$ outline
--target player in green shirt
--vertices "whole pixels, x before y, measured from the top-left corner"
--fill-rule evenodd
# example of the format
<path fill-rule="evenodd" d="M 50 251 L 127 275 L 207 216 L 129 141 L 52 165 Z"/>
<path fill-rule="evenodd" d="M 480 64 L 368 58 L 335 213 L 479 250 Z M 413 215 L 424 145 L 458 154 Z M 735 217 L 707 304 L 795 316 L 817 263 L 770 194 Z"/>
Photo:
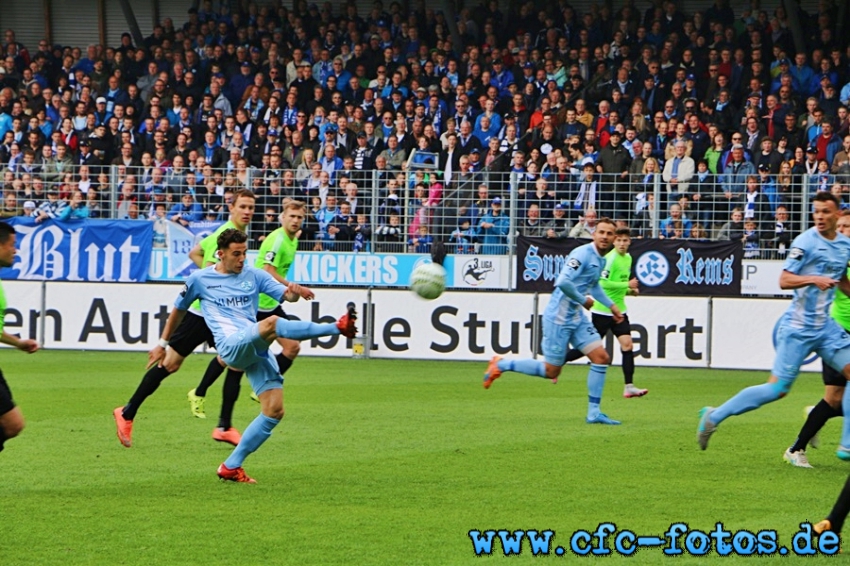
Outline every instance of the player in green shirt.
<path fill-rule="evenodd" d="M 846 384 L 846 378 L 840 373 L 824 362 L 822 370 L 822 379 L 825 386 L 825 395 L 815 407 L 806 407 L 805 411 L 807 418 L 799 433 L 797 440 L 785 453 L 783 457 L 786 461 L 794 466 L 808 468 L 812 467 L 808 461 L 805 450 L 808 443 L 815 449 L 820 445 L 818 433 L 828 420 L 834 417 L 843 416 L 842 401 Z M 830 315 L 846 331 L 850 334 L 850 297 L 837 291 L 832 304 Z M 837 228 L 838 232 L 850 238 L 850 211 L 844 211 L 838 221 Z M 846 273 L 850 276 L 850 265 Z"/>
<path fill-rule="evenodd" d="M 306 287 L 286 280 L 286 276 L 295 257 L 298 246 L 298 237 L 306 217 L 306 205 L 303 201 L 291 200 L 284 203 L 284 209 L 279 218 L 281 227 L 271 232 L 262 243 L 254 267 L 267 271 L 281 283 L 287 286 L 294 299 L 302 298 L 311 301 L 314 297 L 313 292 Z M 276 357 L 282 376 L 291 366 L 300 351 L 300 343 L 294 340 L 277 338 L 282 350 Z M 257 317 L 258 322 L 274 315 L 288 319 L 278 299 L 260 293 Z"/>
<path fill-rule="evenodd" d="M 214 339 L 199 311 L 199 304 L 194 304 L 171 336 L 165 335 L 165 328 L 158 344 L 149 351 L 147 373 L 126 405 L 113 411 L 119 439 L 126 448 L 131 446 L 132 423 L 139 408 L 148 396 L 154 393 L 164 379 L 179 370 L 185 358 L 204 342 L 214 347 Z M 214 264 L 218 261 L 216 254 L 217 235 L 229 227 L 246 232 L 254 213 L 256 197 L 251 191 L 241 190 L 236 192 L 229 206 L 229 220 L 214 233 L 203 240 L 190 251 L 189 256 L 200 269 Z M 225 395 L 229 399 L 238 393 L 242 372 L 229 370 L 225 382 Z M 206 372 L 217 377 L 226 369 L 216 356 L 211 360 Z M 225 442 L 238 444 L 238 431 L 229 427 L 233 433 L 226 438 L 217 439 Z M 204 419 L 202 399 L 199 414 L 192 412 Z"/>
<path fill-rule="evenodd" d="M 633 384 L 634 364 L 633 345 L 625 300 L 625 295 L 638 295 L 638 280 L 631 277 L 632 257 L 628 252 L 631 242 L 630 229 L 621 227 L 615 231 L 614 247 L 605 255 L 606 263 L 600 280 L 600 284 L 608 297 L 617 305 L 624 317 L 622 323 L 615 323 L 611 311 L 596 300 L 591 309 L 593 324 L 600 336 L 604 338 L 610 329 L 620 344 L 622 357 L 622 367 L 625 383 L 623 396 L 627 398 L 640 397 L 648 393 L 647 389 L 639 389 Z M 567 362 L 578 359 L 584 355 L 578 350 L 571 350 L 567 356 Z"/>
<path fill-rule="evenodd" d="M 6 441 L 17 436 L 24 429 L 24 421 L 22 412 L 14 403 L 11 391 L 0 370 L 0 453 L 3 449 Z M 4 317 L 7 303 L 4 291 L 0 285 L 0 342 L 14 347 L 28 353 L 32 353 L 40 349 L 36 340 L 22 339 L 4 331 Z M 0 267 L 9 267 L 13 265 L 16 250 L 15 243 L 15 229 L 7 223 L 0 223 Z"/>

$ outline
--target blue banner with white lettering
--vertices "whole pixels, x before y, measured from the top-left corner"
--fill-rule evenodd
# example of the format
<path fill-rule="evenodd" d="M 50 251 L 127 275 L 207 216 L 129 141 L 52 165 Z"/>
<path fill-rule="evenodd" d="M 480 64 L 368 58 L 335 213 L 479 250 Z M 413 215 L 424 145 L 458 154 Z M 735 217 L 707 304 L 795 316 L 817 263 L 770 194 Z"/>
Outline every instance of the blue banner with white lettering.
<path fill-rule="evenodd" d="M 50 220 L 39 223 L 28 217 L 17 217 L 6 220 L 16 228 L 17 236 L 16 243 L 17 253 L 12 267 L 0 270 L 0 279 L 68 281 L 133 282 L 147 281 L 153 240 L 153 223 L 144 221 L 122 220 L 87 220 L 75 222 L 61 222 Z"/>
<path fill-rule="evenodd" d="M 723 241 L 709 242 L 668 239 L 633 239 L 629 251 L 633 259 L 633 277 L 638 278 L 640 294 L 655 295 L 741 296 L 741 286 L 743 247 L 741 241 Z M 516 266 L 518 291 L 552 293 L 555 280 L 562 269 L 568 255 L 574 248 L 590 242 L 588 240 L 535 238 L 519 236 L 517 242 Z"/>

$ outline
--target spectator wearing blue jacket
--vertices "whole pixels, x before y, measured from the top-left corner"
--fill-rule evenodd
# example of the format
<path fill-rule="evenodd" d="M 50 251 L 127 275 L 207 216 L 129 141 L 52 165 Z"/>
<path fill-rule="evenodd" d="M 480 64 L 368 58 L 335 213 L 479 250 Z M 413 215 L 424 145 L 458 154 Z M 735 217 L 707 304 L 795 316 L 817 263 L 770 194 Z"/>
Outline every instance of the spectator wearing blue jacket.
<path fill-rule="evenodd" d="M 791 66 L 789 70 L 796 84 L 802 89 L 806 90 L 805 94 L 809 95 L 808 88 L 815 75 L 815 71 L 806 64 L 807 60 L 807 55 L 802 52 L 795 55 L 795 65 Z"/>
<path fill-rule="evenodd" d="M 69 205 L 62 208 L 55 218 L 60 221 L 71 221 L 84 220 L 89 217 L 89 210 L 86 204 L 83 193 L 76 189 L 71 196 Z"/>
<path fill-rule="evenodd" d="M 506 70 L 502 61 L 500 58 L 496 58 L 492 63 L 492 74 L 490 84 L 498 89 L 500 97 L 510 97 L 511 94 L 508 88 L 510 84 L 515 83 L 515 78 L 510 70 Z"/>
<path fill-rule="evenodd" d="M 508 250 L 507 241 L 507 236 L 509 229 L 509 218 L 502 212 L 502 201 L 500 197 L 495 197 L 491 203 L 491 210 L 482 216 L 478 226 L 479 240 L 481 243 L 481 253 L 487 255 L 495 255 L 506 254 Z"/>
<path fill-rule="evenodd" d="M 187 227 L 190 222 L 195 222 L 203 220 L 204 216 L 204 210 L 200 203 L 195 202 L 194 196 L 192 192 L 188 190 L 183 193 L 181 202 L 173 205 L 168 215 L 169 220 L 180 224 Z"/>

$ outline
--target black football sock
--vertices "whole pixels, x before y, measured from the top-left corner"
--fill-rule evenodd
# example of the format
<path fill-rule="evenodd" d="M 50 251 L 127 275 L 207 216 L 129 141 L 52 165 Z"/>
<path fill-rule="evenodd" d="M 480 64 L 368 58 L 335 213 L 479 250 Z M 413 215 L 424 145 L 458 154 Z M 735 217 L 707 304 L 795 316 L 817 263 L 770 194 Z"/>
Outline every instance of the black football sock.
<path fill-rule="evenodd" d="M 4 448 L 4 444 L 7 439 L 6 433 L 5 432 L 1 426 L 0 429 L 0 452 L 2 452 Z"/>
<path fill-rule="evenodd" d="M 831 528 L 833 532 L 840 533 L 843 527 L 843 524 L 850 510 L 850 478 L 849 476 L 835 504 L 828 517 L 831 523 Z"/>
<path fill-rule="evenodd" d="M 279 372 L 282 377 L 294 363 L 294 360 L 288 358 L 281 352 L 275 356 L 279 366 Z"/>
<path fill-rule="evenodd" d="M 205 397 L 209 387 L 213 385 L 218 378 L 223 373 L 225 368 L 219 363 L 217 355 L 210 362 L 203 376 L 201 381 L 195 390 L 195 395 L 202 397 Z"/>
<path fill-rule="evenodd" d="M 137 389 L 129 401 L 124 407 L 122 415 L 125 420 L 133 420 L 139 408 L 146 399 L 156 391 L 162 381 L 170 375 L 169 371 L 163 367 L 155 366 L 147 371 Z"/>
<path fill-rule="evenodd" d="M 823 398 L 813 409 L 809 414 L 799 434 L 796 443 L 789 449 L 792 453 L 805 449 L 810 440 L 818 433 L 828 420 L 835 417 L 842 416 L 843 412 L 840 406 L 836 409 L 830 406 Z"/>
<path fill-rule="evenodd" d="M 567 352 L 566 358 L 566 362 L 574 361 L 579 359 L 585 355 L 581 350 L 576 349 L 572 349 Z"/>
<path fill-rule="evenodd" d="M 232 413 L 240 392 L 240 383 L 244 372 L 228 369 L 227 373 L 224 380 L 222 396 L 222 402 L 218 427 L 226 430 L 232 427 Z"/>
<path fill-rule="evenodd" d="M 634 366 L 634 353 L 632 350 L 626 351 L 621 350 L 622 358 L 622 369 L 626 386 L 633 384 Z"/>

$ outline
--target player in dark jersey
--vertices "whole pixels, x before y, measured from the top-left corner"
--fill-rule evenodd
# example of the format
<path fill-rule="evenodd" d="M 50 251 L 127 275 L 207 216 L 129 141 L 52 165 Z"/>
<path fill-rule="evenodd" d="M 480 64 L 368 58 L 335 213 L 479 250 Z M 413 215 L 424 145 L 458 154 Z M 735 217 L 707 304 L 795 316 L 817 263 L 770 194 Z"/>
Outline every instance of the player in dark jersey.
<path fill-rule="evenodd" d="M 195 314 L 190 310 L 171 336 L 162 335 L 159 343 L 150 350 L 147 373 L 126 405 L 113 411 L 119 439 L 124 446 L 129 448 L 132 443 L 131 439 L 132 423 L 140 406 L 159 386 L 162 381 L 181 367 L 183 360 L 205 341 L 210 346 L 215 347 L 214 338 L 198 309 Z M 245 190 L 236 192 L 233 202 L 229 205 L 230 215 L 229 221 L 191 250 L 190 256 L 199 268 L 217 263 L 216 251 L 217 247 L 216 240 L 219 233 L 229 228 L 233 228 L 245 232 L 254 212 L 256 197 L 252 192 Z M 229 370 L 226 382 L 235 382 L 237 395 L 242 371 Z M 220 364 L 216 355 L 209 364 L 207 371 L 222 373 L 225 367 Z M 199 303 L 192 306 L 199 309 Z"/>
<path fill-rule="evenodd" d="M 0 452 L 2 452 L 6 441 L 19 435 L 24 427 L 23 415 L 19 407 L 15 405 L 11 391 L 1 371 L 0 372 Z M 19 338 L 6 332 L 3 327 L 7 303 L 4 291 L 0 285 L 0 342 L 14 347 L 29 354 L 39 350 L 39 345 L 35 340 Z M 10 224 L 0 222 L 0 267 L 9 267 L 13 265 L 16 250 L 15 245 L 15 230 Z"/>

